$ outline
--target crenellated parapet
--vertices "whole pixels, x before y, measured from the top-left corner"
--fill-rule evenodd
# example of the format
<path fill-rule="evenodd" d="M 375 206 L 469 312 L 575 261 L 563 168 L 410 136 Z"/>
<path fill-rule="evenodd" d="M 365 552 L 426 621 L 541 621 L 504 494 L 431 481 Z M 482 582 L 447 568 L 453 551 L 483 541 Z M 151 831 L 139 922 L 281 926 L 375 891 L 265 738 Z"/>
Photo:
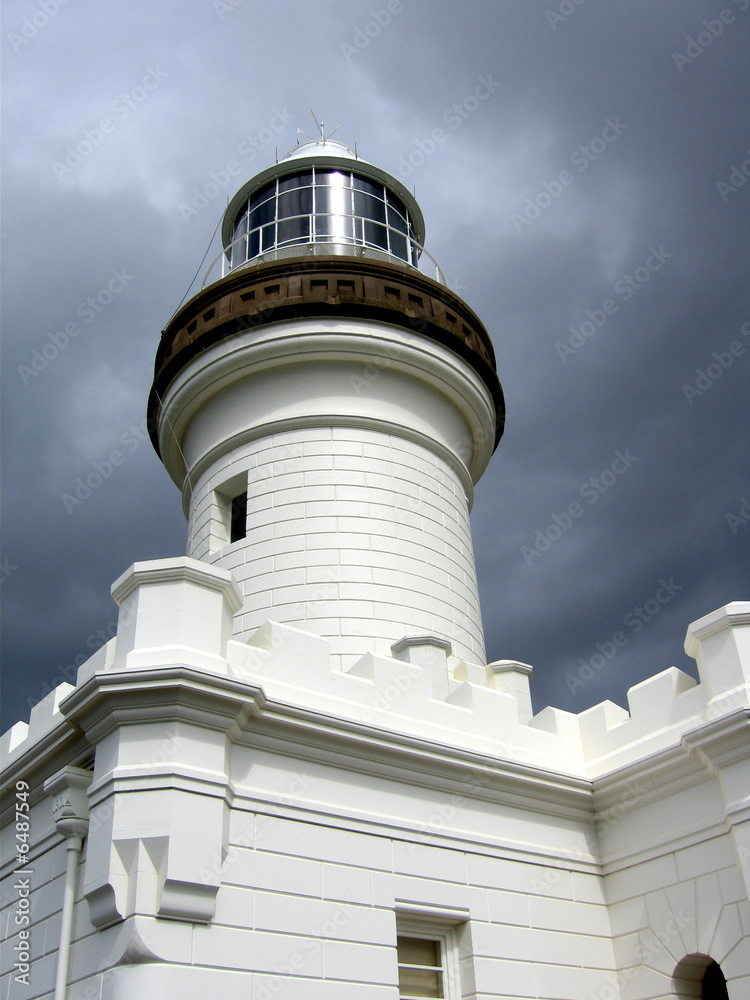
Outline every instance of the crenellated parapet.
<path fill-rule="evenodd" d="M 244 641 L 231 638 L 233 617 L 241 601 L 230 572 L 186 557 L 135 564 L 111 589 L 120 606 L 119 633 L 79 668 L 76 688 L 64 682 L 33 708 L 29 723 L 19 722 L 2 736 L 2 755 L 10 774 L 18 761 L 82 741 L 83 733 L 92 748 L 127 724 L 143 721 L 154 692 L 153 679 L 172 671 L 198 678 L 206 691 L 221 678 L 232 685 L 236 698 L 246 685 L 248 706 L 260 689 L 268 705 L 276 702 L 420 739 L 439 741 L 459 749 L 593 779 L 680 744 L 684 736 L 697 728 L 750 707 L 750 604 L 733 603 L 689 626 L 686 650 L 698 660 L 701 684 L 673 666 L 629 689 L 629 711 L 607 701 L 576 715 L 549 707 L 531 716 L 530 666 L 505 659 L 484 666 L 454 656 L 450 642 L 438 636 L 405 636 L 393 644 L 391 657 L 367 653 L 343 671 L 332 656 L 330 640 L 270 619 Z M 189 711 L 176 696 L 161 694 L 165 712 L 180 717 Z M 151 712 L 161 724 L 158 706 Z"/>

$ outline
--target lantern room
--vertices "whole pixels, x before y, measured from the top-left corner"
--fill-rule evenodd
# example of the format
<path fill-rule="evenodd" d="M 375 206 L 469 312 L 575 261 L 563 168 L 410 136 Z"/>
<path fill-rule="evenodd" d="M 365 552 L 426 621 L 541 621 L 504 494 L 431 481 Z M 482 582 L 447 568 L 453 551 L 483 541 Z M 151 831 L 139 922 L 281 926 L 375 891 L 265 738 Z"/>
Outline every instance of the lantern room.
<path fill-rule="evenodd" d="M 404 185 L 385 171 L 360 159 L 354 150 L 340 142 L 322 138 L 303 142 L 290 151 L 281 161 L 254 177 L 238 191 L 226 210 L 222 225 L 223 265 L 231 270 L 249 264 L 317 254 L 367 257 L 404 264 L 417 268 L 423 251 L 424 221 L 416 200 Z"/>

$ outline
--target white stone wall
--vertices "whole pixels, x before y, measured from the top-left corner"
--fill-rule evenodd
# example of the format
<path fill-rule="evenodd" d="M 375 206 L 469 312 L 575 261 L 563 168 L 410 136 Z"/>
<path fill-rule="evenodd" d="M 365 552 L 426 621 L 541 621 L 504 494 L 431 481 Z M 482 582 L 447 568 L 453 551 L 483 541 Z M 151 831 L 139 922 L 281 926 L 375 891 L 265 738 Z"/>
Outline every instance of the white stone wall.
<path fill-rule="evenodd" d="M 450 639 L 455 655 L 484 664 L 485 656 L 466 493 L 461 481 L 448 463 L 422 445 L 399 436 L 361 428 L 316 426 L 272 435 L 233 450 L 195 485 L 191 554 L 231 570 L 244 593 L 244 608 L 234 621 L 237 638 L 250 635 L 267 619 L 288 623 L 331 639 L 331 650 L 340 669 L 346 669 L 367 652 L 390 656 L 390 646 L 406 635 L 431 634 Z M 247 539 L 211 550 L 222 542 L 222 517 L 214 493 L 239 493 L 248 482 Z"/>
<path fill-rule="evenodd" d="M 601 840 L 613 855 L 627 843 L 635 855 L 656 835 L 668 840 L 668 847 L 602 876 L 588 847 L 598 844 L 590 824 L 483 804 L 467 786 L 466 794 L 431 791 L 256 750 L 237 748 L 232 756 L 237 795 L 229 819 L 227 844 L 205 875 L 221 875 L 214 916 L 208 925 L 154 919 L 146 910 L 123 925 L 95 932 L 80 894 L 84 864 L 79 869 L 68 1000 L 125 1000 L 138 996 L 157 996 L 162 1000 L 204 1000 L 207 991 L 229 1000 L 397 998 L 395 947 L 397 914 L 424 914 L 460 935 L 458 970 L 464 997 L 504 998 L 658 1000 L 691 996 L 673 991 L 672 972 L 685 955 L 704 953 L 719 961 L 729 981 L 731 1000 L 744 1000 L 749 983 L 747 920 L 750 910 L 727 834 L 673 838 L 685 817 L 677 797 L 653 809 L 630 800 L 625 812 L 603 823 Z M 7 947 L 4 952 L 2 1000 L 51 997 L 65 861 L 43 802 L 31 818 L 39 834 L 33 852 L 32 945 L 31 987 L 12 984 Z M 697 811 L 716 804 L 716 781 L 709 780 L 689 798 Z M 3 884 L 3 937 L 13 910 L 12 879 Z M 670 813 L 679 819 L 670 827 L 663 820 Z"/>
<path fill-rule="evenodd" d="M 608 918 L 600 880 L 582 859 L 559 870 L 560 858 L 524 860 L 519 844 L 503 846 L 500 831 L 492 847 L 466 834 L 476 822 L 483 827 L 482 808 L 460 797 L 337 777 L 334 772 L 312 768 L 303 773 L 278 772 L 275 795 L 289 802 L 287 808 L 260 805 L 257 813 L 246 812 L 241 800 L 232 815 L 231 846 L 224 864 L 213 926 L 196 930 L 194 955 L 200 964 L 209 964 L 222 954 L 233 953 L 235 968 L 245 962 L 244 940 L 252 951 L 255 997 L 396 997 L 396 914 L 425 913 L 464 934 L 460 972 L 463 996 L 578 998 L 605 987 L 615 968 Z M 304 801 L 317 798 L 369 804 L 380 822 L 354 824 L 340 815 L 299 811 Z M 573 835 L 563 822 L 548 838 L 567 842 Z M 270 785 L 271 762 L 261 760 L 258 770 Z M 404 828 L 394 829 L 393 812 L 404 814 Z M 300 792 L 289 796 L 283 788 L 296 785 Z M 412 824 L 424 827 L 421 835 L 407 829 Z M 509 815 L 509 827 L 515 827 L 520 817 Z M 386 803 L 391 816 L 379 815 Z"/>
<path fill-rule="evenodd" d="M 629 859 L 609 863 L 610 874 L 604 878 L 605 894 L 611 919 L 621 1000 L 649 997 L 676 997 L 681 1000 L 702 995 L 696 983 L 683 982 L 681 991 L 675 988 L 674 975 L 687 956 L 707 956 L 719 963 L 727 980 L 731 1000 L 750 996 L 750 906 L 730 835 L 721 829 L 721 809 L 715 810 L 717 794 L 716 782 L 711 782 L 686 797 L 668 796 L 656 806 L 634 807 L 622 823 L 621 835 L 640 830 L 630 841 Z M 685 835 L 682 821 L 689 810 L 693 836 Z M 666 820 L 670 813 L 677 822 Z"/>

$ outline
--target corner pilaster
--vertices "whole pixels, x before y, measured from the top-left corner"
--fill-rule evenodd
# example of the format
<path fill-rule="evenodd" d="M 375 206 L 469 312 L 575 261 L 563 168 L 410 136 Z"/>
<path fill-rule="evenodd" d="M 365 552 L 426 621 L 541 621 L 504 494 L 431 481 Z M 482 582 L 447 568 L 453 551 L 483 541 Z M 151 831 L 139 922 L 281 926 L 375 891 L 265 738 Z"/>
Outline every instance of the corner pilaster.
<path fill-rule="evenodd" d="M 227 677 L 226 649 L 233 616 L 241 601 L 229 572 L 188 559 L 172 559 L 136 564 L 116 582 L 112 591 L 121 608 L 114 656 L 109 666 L 92 671 L 61 704 L 63 714 L 96 748 L 94 779 L 89 791 L 91 814 L 84 885 L 92 923 L 100 929 L 137 914 L 206 923 L 212 919 L 224 851 L 225 819 L 233 794 L 228 772 L 229 747 L 234 730 L 256 711 L 261 690 Z"/>

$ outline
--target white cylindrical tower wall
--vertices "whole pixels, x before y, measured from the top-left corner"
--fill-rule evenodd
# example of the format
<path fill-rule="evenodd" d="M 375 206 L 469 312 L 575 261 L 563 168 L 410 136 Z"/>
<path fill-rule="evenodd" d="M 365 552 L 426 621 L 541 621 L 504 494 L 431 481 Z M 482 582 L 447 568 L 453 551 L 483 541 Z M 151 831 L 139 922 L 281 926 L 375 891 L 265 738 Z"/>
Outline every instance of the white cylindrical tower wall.
<path fill-rule="evenodd" d="M 431 634 L 449 640 L 456 656 L 484 663 L 485 654 L 469 521 L 473 488 L 471 466 L 482 469 L 491 454 L 495 421 L 492 399 L 472 367 L 443 346 L 419 334 L 375 322 L 307 319 L 271 324 L 224 341 L 202 353 L 179 373 L 165 398 L 162 452 L 167 462 L 179 458 L 190 471 L 183 483 L 189 525 L 188 554 L 231 570 L 243 593 L 245 604 L 235 620 L 235 635 L 248 638 L 268 618 L 326 636 L 344 669 L 367 651 L 390 656 L 390 646 L 405 636 Z M 247 492 L 245 537 L 230 541 L 231 500 Z"/>
<path fill-rule="evenodd" d="M 291 624 L 331 639 L 333 651 L 344 669 L 367 651 L 390 656 L 390 646 L 405 635 L 432 634 L 448 638 L 458 656 L 484 663 L 484 648 L 469 520 L 468 501 L 463 483 L 448 463 L 423 445 L 395 434 L 359 427 L 317 425 L 264 436 L 230 452 L 199 480 L 194 493 L 194 556 L 230 568 L 243 593 L 246 604 L 235 620 L 235 634 L 248 636 L 267 619 Z M 219 548 L 226 535 L 226 498 L 248 485 L 247 534 L 244 540 Z"/>

